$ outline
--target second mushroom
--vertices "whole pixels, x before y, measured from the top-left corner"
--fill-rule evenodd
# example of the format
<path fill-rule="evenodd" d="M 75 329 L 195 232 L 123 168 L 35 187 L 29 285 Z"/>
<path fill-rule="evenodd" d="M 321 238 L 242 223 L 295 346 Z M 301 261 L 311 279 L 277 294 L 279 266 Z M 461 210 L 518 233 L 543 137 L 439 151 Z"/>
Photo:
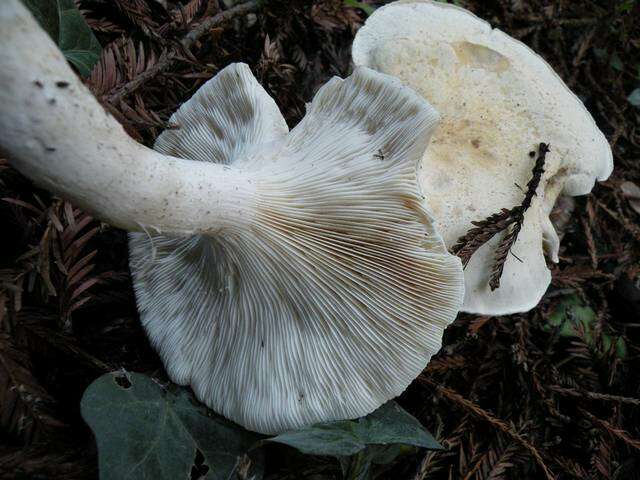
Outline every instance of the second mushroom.
<path fill-rule="evenodd" d="M 491 290 L 490 279 L 495 263 L 496 249 L 504 234 L 495 236 L 472 256 L 466 268 L 464 311 L 490 315 L 501 315 L 530 310 L 539 302 L 551 280 L 544 253 L 554 262 L 558 262 L 559 240 L 549 216 L 559 195 L 575 196 L 589 193 L 597 180 L 605 180 L 612 171 L 612 154 L 609 144 L 582 103 L 543 59 L 526 46 L 462 8 L 441 2 L 401 0 L 377 9 L 356 36 L 352 51 L 353 63 L 393 75 L 418 92 L 440 111 L 442 120 L 422 161 L 421 182 L 446 245 L 450 248 L 478 221 L 523 202 L 540 143 L 549 144 L 541 177 L 515 244 L 508 252 L 499 289 Z"/>

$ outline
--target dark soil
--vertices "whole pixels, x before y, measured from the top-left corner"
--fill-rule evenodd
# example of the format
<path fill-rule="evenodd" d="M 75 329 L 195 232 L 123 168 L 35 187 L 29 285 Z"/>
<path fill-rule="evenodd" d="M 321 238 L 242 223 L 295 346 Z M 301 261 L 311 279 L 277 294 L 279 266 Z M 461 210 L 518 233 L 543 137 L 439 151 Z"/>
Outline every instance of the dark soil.
<path fill-rule="evenodd" d="M 446 448 L 443 452 L 416 452 L 379 473 L 379 478 L 444 479 L 552 478 L 637 479 L 640 463 L 640 218 L 619 187 L 624 180 L 640 184 L 640 110 L 626 99 L 640 84 L 640 4 L 636 1 L 456 1 L 541 53 L 585 103 L 613 146 L 616 169 L 610 179 L 598 185 L 591 196 L 576 198 L 576 210 L 565 225 L 559 265 L 552 265 L 553 284 L 538 307 L 530 313 L 503 317 L 460 316 L 446 333 L 443 349 L 399 401 L 423 422 Z M 0 255 L 0 478 L 97 479 L 97 457 L 93 437 L 78 413 L 83 390 L 102 373 L 123 368 L 166 379 L 161 362 L 140 328 L 129 274 L 126 234 L 89 219 L 84 213 L 38 189 L 0 160 L 0 229 L 2 240 Z M 352 38 L 365 19 L 364 11 L 344 6 L 342 1 L 267 1 L 255 12 L 213 27 L 188 50 L 181 49 L 177 42 L 204 20 L 226 7 L 216 0 L 168 1 L 166 9 L 154 0 L 80 0 L 79 4 L 104 48 L 103 57 L 86 83 L 135 139 L 150 145 L 174 110 L 222 67 L 237 61 L 246 62 L 277 102 L 291 127 L 297 123 L 317 88 L 333 75 L 348 76 Z M 302 459 L 284 447 L 267 450 L 267 478 L 339 478 L 339 466 L 324 459 Z M 569 335 L 550 325 L 552 318 L 575 319 L 563 310 L 568 298 L 594 311 L 591 322 Z M 168 54 L 174 59 L 159 72 L 148 74 Z M 144 75 L 150 78 L 131 91 L 129 82 Z"/>

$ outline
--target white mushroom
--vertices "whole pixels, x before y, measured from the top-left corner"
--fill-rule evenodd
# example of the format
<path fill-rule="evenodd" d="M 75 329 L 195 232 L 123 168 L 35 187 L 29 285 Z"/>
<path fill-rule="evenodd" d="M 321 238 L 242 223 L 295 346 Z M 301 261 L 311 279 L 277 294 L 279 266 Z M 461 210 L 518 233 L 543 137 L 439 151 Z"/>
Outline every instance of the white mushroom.
<path fill-rule="evenodd" d="M 471 222 L 520 204 L 534 164 L 528 153 L 542 142 L 550 144 L 551 152 L 546 156 L 545 172 L 518 238 L 505 265 L 500 288 L 491 292 L 489 281 L 496 247 L 502 236 L 498 235 L 476 252 L 465 271 L 465 292 L 464 311 L 493 315 L 507 314 L 529 310 L 537 304 L 550 282 L 550 273 L 546 265 L 543 248 L 552 261 L 558 262 L 559 239 L 548 217 L 558 195 L 582 195 L 590 192 L 596 180 L 605 180 L 612 172 L 612 153 L 607 141 L 582 103 L 543 59 L 527 47 L 464 9 L 444 3 L 416 0 L 395 2 L 376 10 L 356 36 L 352 51 L 354 65 L 366 66 L 397 77 L 433 104 L 443 117 L 424 158 L 421 182 L 446 245 L 450 248 L 471 226 Z"/>
<path fill-rule="evenodd" d="M 152 151 L 132 141 L 72 73 L 61 54 L 17 0 L 5 0 L 0 9 L 0 130 L 0 144 L 15 167 L 43 186 L 66 197 L 117 226 L 139 232 L 131 235 L 131 264 L 142 323 L 175 383 L 191 385 L 197 397 L 210 407 L 249 429 L 270 434 L 316 422 L 363 416 L 402 392 L 440 348 L 443 329 L 454 319 L 463 299 L 463 279 L 460 261 L 449 254 L 434 228 L 417 181 L 417 168 L 439 116 L 427 102 L 393 78 L 362 67 L 346 80 L 334 78 L 319 90 L 302 122 L 289 133 L 279 110 L 243 64 L 230 65 L 202 87 L 170 120 L 180 128 L 163 132 Z"/>

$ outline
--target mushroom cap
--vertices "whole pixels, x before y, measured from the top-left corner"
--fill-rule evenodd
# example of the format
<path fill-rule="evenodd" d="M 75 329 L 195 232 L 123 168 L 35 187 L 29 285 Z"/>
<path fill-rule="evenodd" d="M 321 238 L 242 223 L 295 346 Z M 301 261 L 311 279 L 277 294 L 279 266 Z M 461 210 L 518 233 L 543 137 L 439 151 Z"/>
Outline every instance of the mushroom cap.
<path fill-rule="evenodd" d="M 535 160 L 528 155 L 541 142 L 550 144 L 551 151 L 546 156 L 545 172 L 516 243 L 506 262 L 499 289 L 491 291 L 489 281 L 496 247 L 503 235 L 497 235 L 475 253 L 465 270 L 465 296 L 463 311 L 482 314 L 497 315 L 526 311 L 536 306 L 551 280 L 542 249 L 557 263 L 559 240 L 548 217 L 558 195 L 582 195 L 590 192 L 596 180 L 604 180 L 610 175 L 613 165 L 610 145 L 582 103 L 543 59 L 526 46 L 460 7 L 444 3 L 414 0 L 393 2 L 377 10 L 357 33 L 351 50 L 355 66 L 366 66 L 398 78 L 432 103 L 443 118 L 423 159 L 421 182 L 436 220 L 436 226 L 449 248 L 472 227 L 471 222 L 520 204 Z"/>
<path fill-rule="evenodd" d="M 204 85 L 170 119 L 181 128 L 164 131 L 154 147 L 162 153 L 204 161 L 222 162 L 252 173 L 256 183 L 255 215 L 251 228 L 222 230 L 214 237 L 174 238 L 157 234 L 130 234 L 131 269 L 142 323 L 174 383 L 191 386 L 198 398 L 211 408 L 251 430 L 273 434 L 314 423 L 363 416 L 402 392 L 439 349 L 444 328 L 454 320 L 463 299 L 463 276 L 460 260 L 448 253 L 440 236 L 436 233 L 417 180 L 417 169 L 439 115 L 426 101 L 392 77 L 363 68 L 344 80 L 335 77 L 319 90 L 302 121 L 290 133 L 275 103 L 257 82 L 246 65 L 234 63 Z"/>

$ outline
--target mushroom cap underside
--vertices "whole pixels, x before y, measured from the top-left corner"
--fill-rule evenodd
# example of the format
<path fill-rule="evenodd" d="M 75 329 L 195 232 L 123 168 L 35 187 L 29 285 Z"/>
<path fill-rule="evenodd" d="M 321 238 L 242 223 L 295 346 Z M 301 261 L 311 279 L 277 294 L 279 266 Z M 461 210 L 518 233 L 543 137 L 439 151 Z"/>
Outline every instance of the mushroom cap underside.
<path fill-rule="evenodd" d="M 191 385 L 197 397 L 211 408 L 251 430 L 270 434 L 314 423 L 363 416 L 402 392 L 440 348 L 443 329 L 455 318 L 463 297 L 461 262 L 449 254 L 434 229 L 417 181 L 417 169 L 439 115 L 421 98 L 389 76 L 361 68 L 346 80 L 334 78 L 318 91 L 304 119 L 289 133 L 276 105 L 244 65 L 230 65 L 207 83 L 171 117 L 181 128 L 163 132 L 155 148 L 171 155 L 224 163 L 253 172 L 257 192 L 255 222 L 246 231 L 223 231 L 216 237 L 175 238 L 153 234 L 131 234 L 131 263 L 141 321 L 175 383 Z"/>

